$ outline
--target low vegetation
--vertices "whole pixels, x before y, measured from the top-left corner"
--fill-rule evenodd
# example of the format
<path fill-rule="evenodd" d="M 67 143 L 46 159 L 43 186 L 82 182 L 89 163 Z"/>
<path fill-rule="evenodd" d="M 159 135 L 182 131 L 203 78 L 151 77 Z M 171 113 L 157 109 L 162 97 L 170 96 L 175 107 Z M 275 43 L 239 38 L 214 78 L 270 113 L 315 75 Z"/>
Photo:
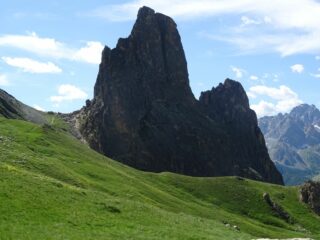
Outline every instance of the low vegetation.
<path fill-rule="evenodd" d="M 61 120 L 47 121 L 51 124 L 37 125 L 23 121 L 0 118 L 0 239 L 238 239 L 310 237 L 316 239 L 320 238 L 320 218 L 305 205 L 299 202 L 299 192 L 297 187 L 286 187 L 258 182 L 236 177 L 197 178 L 168 173 L 155 174 L 143 172 L 130 168 L 96 153 L 70 135 Z M 291 221 L 285 221 L 268 205 L 263 197 L 265 193 L 290 216 Z"/>

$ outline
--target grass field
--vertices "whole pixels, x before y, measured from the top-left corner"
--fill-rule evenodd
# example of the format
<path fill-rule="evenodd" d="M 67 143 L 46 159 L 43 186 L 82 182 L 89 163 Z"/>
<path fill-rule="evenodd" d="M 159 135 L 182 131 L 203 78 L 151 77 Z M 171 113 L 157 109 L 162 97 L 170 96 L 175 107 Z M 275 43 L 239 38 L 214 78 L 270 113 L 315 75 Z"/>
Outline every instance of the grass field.
<path fill-rule="evenodd" d="M 50 120 L 51 125 L 37 125 L 23 121 L 0 118 L 0 239 L 146 239 L 250 239 L 266 237 L 273 238 L 308 237 L 320 240 L 320 218 L 311 212 L 306 205 L 299 202 L 297 187 L 285 187 L 232 177 L 206 178 L 196 178 L 167 173 L 156 174 L 138 171 L 107 158 L 93 151 L 70 135 L 65 129 L 65 125 L 58 119 Z M 268 192 L 273 200 L 289 213 L 293 220 L 291 225 L 277 216 L 265 202 L 262 196 L 264 192 Z"/>

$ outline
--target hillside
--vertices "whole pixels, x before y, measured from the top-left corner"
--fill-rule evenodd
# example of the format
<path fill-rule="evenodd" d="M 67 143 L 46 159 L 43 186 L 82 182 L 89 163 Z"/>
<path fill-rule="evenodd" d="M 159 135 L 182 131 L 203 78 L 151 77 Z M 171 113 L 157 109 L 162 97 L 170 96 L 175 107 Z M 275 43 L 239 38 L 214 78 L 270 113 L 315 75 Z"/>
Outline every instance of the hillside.
<path fill-rule="evenodd" d="M 259 119 L 259 125 L 265 137 L 270 156 L 283 176 L 286 184 L 293 185 L 297 185 L 302 183 L 307 180 L 312 178 L 320 173 L 320 111 L 313 105 L 302 104 L 293 109 L 290 113 L 284 114 L 278 114 L 277 116 L 265 117 Z"/>
<path fill-rule="evenodd" d="M 197 178 L 168 173 L 157 174 L 138 171 L 107 158 L 93 151 L 69 134 L 66 124 L 55 115 L 46 115 L 51 124 L 39 125 L 20 120 L 10 120 L 0 117 L 0 203 L 0 239 L 251 239 L 261 237 L 281 238 L 294 237 L 307 237 L 320 238 L 320 218 L 298 201 L 298 189 L 294 187 L 286 187 L 233 177 L 205 178 Z M 290 214 L 290 221 L 283 220 L 274 213 L 262 197 L 265 192 L 269 193 L 272 200 L 280 204 L 285 211 Z M 233 228 L 235 224 L 239 230 Z"/>
<path fill-rule="evenodd" d="M 1 89 L 0 90 L 0 116 L 3 116 L 7 118 L 13 118 L 18 119 L 25 120 L 36 123 L 41 124 L 47 123 L 47 119 L 45 114 L 24 104 L 6 92 Z"/>

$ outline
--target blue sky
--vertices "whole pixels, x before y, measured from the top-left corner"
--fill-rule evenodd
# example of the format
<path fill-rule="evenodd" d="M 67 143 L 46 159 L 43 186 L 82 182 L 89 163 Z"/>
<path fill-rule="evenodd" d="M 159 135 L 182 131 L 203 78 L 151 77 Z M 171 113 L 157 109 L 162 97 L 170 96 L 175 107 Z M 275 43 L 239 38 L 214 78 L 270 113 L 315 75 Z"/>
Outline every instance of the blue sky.
<path fill-rule="evenodd" d="M 216 86 L 227 77 L 240 81 L 249 95 L 251 107 L 261 116 L 290 111 L 295 106 L 302 103 L 314 104 L 319 107 L 320 71 L 320 1 L 312 0 L 281 0 L 277 1 L 259 0 L 134 0 L 118 1 L 86 0 L 70 1 L 54 0 L 50 1 L 36 0 L 11 0 L 1 2 L 0 15 L 0 87 L 28 105 L 48 111 L 71 112 L 82 107 L 86 99 L 91 99 L 98 69 L 101 51 L 104 45 L 114 48 L 119 37 L 128 37 L 135 20 L 138 8 L 145 5 L 172 17 L 178 25 L 187 59 L 191 86 L 196 98 L 203 91 Z"/>

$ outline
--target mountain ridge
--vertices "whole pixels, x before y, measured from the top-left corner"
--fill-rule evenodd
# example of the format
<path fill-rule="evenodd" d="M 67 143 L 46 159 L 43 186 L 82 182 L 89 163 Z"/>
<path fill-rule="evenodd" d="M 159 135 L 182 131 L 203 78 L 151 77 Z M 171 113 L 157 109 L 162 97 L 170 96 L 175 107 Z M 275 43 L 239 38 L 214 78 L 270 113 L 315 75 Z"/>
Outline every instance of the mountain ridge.
<path fill-rule="evenodd" d="M 47 123 L 44 113 L 26 105 L 15 98 L 4 90 L 0 89 L 0 116 L 13 119 L 19 119 L 29 121 L 34 123 L 41 124 Z"/>
<path fill-rule="evenodd" d="M 318 127 L 320 124 L 320 112 L 314 105 L 302 104 L 292 109 L 291 113 L 279 114 L 275 116 L 259 118 L 259 125 L 265 137 L 271 158 L 282 173 L 287 184 L 300 184 L 307 180 L 312 178 L 320 173 L 320 132 Z"/>

